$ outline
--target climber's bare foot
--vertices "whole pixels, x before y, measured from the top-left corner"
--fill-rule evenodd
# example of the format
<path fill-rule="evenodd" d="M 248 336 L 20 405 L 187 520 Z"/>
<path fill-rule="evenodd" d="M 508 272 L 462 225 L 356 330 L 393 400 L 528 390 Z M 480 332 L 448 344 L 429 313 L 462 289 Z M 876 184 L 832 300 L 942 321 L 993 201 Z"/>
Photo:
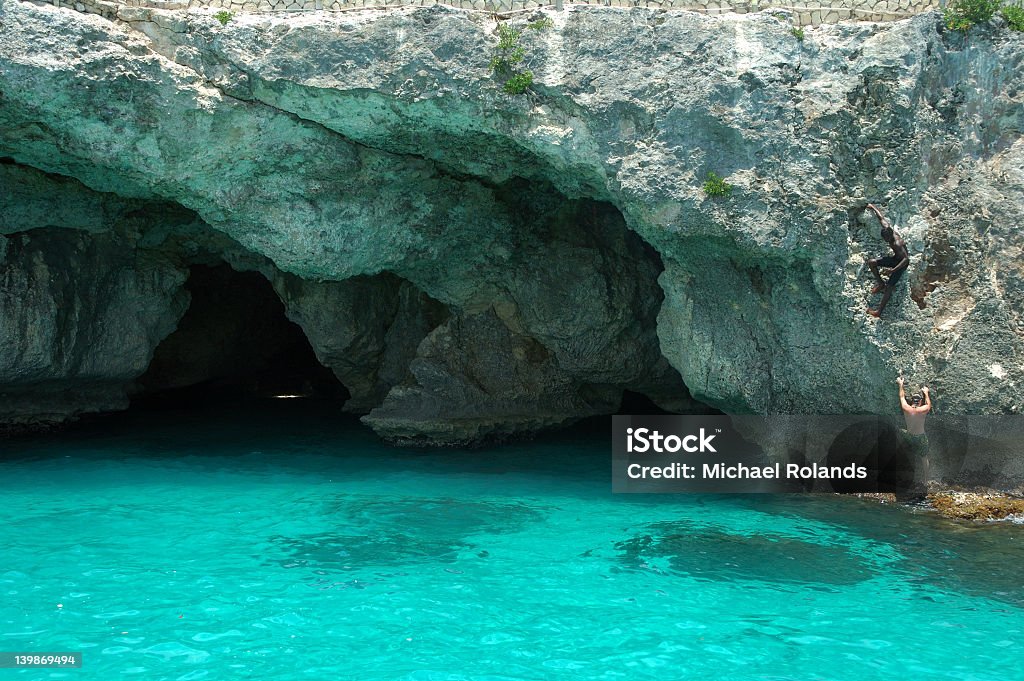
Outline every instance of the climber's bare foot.
<path fill-rule="evenodd" d="M 877 310 L 870 307 L 866 309 L 866 313 L 874 317 L 879 318 L 881 313 L 880 310 Z"/>
<path fill-rule="evenodd" d="M 879 283 L 872 289 L 871 294 L 873 295 L 877 294 L 883 291 L 885 287 L 885 283 Z"/>

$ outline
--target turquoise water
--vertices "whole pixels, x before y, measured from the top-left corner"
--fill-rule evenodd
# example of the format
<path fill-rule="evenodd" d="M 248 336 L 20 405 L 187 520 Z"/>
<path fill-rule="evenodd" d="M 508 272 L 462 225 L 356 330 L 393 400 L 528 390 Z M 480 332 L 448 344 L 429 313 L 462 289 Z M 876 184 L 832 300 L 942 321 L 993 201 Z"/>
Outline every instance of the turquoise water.
<path fill-rule="evenodd" d="M 519 680 L 526 679 L 995 679 L 1024 679 L 1024 526 L 958 525 L 906 510 L 837 497 L 611 495 L 608 436 L 578 431 L 530 443 L 486 450 L 426 452 L 387 448 L 348 417 L 327 419 L 319 407 L 294 401 L 242 412 L 145 414 L 106 420 L 60 435 L 0 444 L 3 499 L 0 532 L 0 650 L 83 651 L 82 670 L 0 670 L 0 678 L 297 679 Z"/>

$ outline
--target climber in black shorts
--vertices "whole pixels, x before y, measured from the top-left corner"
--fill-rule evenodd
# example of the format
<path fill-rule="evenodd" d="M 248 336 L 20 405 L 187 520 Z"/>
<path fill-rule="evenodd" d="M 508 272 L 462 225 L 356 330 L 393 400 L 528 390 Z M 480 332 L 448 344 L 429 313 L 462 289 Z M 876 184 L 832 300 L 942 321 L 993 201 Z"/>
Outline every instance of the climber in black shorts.
<path fill-rule="evenodd" d="M 885 291 L 876 310 L 868 306 L 866 313 L 879 318 L 890 298 L 895 285 L 909 265 L 909 255 L 904 241 L 874 204 L 868 204 L 867 208 L 874 212 L 881 225 L 881 236 L 889 245 L 893 252 L 893 255 L 867 261 L 877 283 L 872 291 L 872 295 Z M 883 280 L 879 272 L 880 267 L 890 269 L 888 281 Z"/>

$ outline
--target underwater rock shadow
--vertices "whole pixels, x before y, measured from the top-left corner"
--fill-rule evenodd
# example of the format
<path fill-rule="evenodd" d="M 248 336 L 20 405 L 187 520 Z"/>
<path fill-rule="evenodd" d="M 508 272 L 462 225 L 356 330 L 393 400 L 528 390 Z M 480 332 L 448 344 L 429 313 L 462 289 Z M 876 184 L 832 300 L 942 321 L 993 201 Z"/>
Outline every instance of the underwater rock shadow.
<path fill-rule="evenodd" d="M 312 568 L 320 572 L 326 570 L 349 570 L 429 564 L 448 564 L 458 561 L 461 552 L 477 548 L 470 538 L 517 532 L 527 524 L 544 520 L 546 511 L 520 503 L 494 502 L 445 498 L 415 498 L 393 499 L 374 497 L 341 498 L 326 509 L 326 515 L 339 517 L 339 530 L 290 537 L 278 535 L 268 538 L 285 555 L 269 560 L 286 568 Z"/>
<path fill-rule="evenodd" d="M 877 503 L 853 498 L 837 498 L 826 504 L 815 498 L 795 495 L 785 498 L 773 497 L 760 500 L 741 500 L 751 503 L 757 501 L 757 509 L 793 519 L 810 519 L 843 528 L 861 537 L 893 548 L 901 558 L 890 567 L 900 572 L 907 582 L 934 591 L 950 590 L 973 596 L 986 598 L 1024 608 L 1024 569 L 1019 560 L 1020 547 L 1024 542 L 1024 531 L 1010 523 L 984 523 L 951 521 L 930 513 L 914 512 L 902 507 L 880 507 Z M 929 598 L 929 594 L 921 592 L 918 597 Z"/>
<path fill-rule="evenodd" d="M 644 569 L 702 580 L 723 581 L 757 581 L 783 584 L 848 586 L 871 579 L 875 574 L 871 565 L 844 547 L 804 541 L 790 536 L 775 534 L 742 535 L 730 533 L 685 521 L 674 521 L 647 525 L 649 533 L 639 534 L 614 546 L 620 552 L 619 563 L 627 569 Z"/>

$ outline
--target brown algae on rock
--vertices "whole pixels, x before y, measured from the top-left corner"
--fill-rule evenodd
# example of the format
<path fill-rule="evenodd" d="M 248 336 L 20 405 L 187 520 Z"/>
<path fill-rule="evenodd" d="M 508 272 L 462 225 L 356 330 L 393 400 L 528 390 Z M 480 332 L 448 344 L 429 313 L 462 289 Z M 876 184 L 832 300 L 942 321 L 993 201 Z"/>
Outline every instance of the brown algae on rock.
<path fill-rule="evenodd" d="M 1024 497 L 1016 496 L 992 490 L 986 491 L 970 491 L 945 490 L 928 494 L 927 498 L 938 512 L 945 517 L 950 518 L 970 520 L 1003 520 L 1014 517 L 1024 518 Z"/>

